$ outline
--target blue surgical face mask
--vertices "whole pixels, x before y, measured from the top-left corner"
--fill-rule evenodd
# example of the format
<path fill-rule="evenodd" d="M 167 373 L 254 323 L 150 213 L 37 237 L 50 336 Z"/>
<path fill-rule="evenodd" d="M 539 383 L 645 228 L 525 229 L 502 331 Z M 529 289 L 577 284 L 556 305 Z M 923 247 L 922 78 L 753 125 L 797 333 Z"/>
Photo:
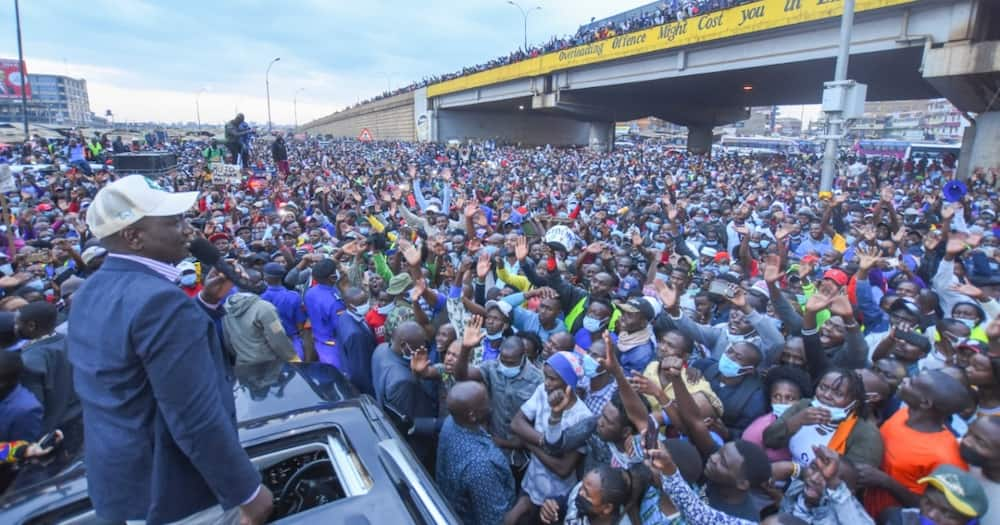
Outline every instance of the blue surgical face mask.
<path fill-rule="evenodd" d="M 196 285 L 197 279 L 197 275 L 193 273 L 188 273 L 190 274 L 185 274 L 181 275 L 180 280 L 180 284 L 185 287 L 192 287 Z"/>
<path fill-rule="evenodd" d="M 743 366 L 732 359 L 726 354 L 723 354 L 719 360 L 718 367 L 719 371 L 724 377 L 731 378 L 735 378 L 742 375 Z"/>
<path fill-rule="evenodd" d="M 353 310 L 354 314 L 360 318 L 363 318 L 370 310 L 370 305 L 367 303 L 355 306 Z"/>
<path fill-rule="evenodd" d="M 750 249 L 758 250 L 762 247 L 760 242 L 749 242 L 751 243 L 748 243 Z"/>
<path fill-rule="evenodd" d="M 390 303 L 385 305 L 381 306 L 377 309 L 378 313 L 382 315 L 389 315 L 393 311 L 395 307 L 395 303 Z"/>
<path fill-rule="evenodd" d="M 583 318 L 582 327 L 586 330 L 593 333 L 598 331 L 603 327 L 604 321 L 592 317 L 588 315 Z"/>
<path fill-rule="evenodd" d="M 497 360 L 497 371 L 502 375 L 508 378 L 513 378 L 517 376 L 520 372 L 523 364 L 523 357 L 522 362 L 515 366 L 508 366 Z"/>
<path fill-rule="evenodd" d="M 772 411 L 776 417 L 781 417 L 787 410 L 792 404 L 772 404 Z"/>
<path fill-rule="evenodd" d="M 666 243 L 660 242 L 654 242 L 653 244 L 653 248 L 658 251 L 662 251 L 666 249 Z"/>
<path fill-rule="evenodd" d="M 761 249 L 767 249 L 770 245 L 771 244 L 769 240 L 763 239 L 762 239 L 759 244 Z"/>
<path fill-rule="evenodd" d="M 498 247 L 493 245 L 488 245 L 484 247 L 485 252 L 491 257 L 493 257 L 498 251 Z"/>
<path fill-rule="evenodd" d="M 814 398 L 811 403 L 813 407 L 826 409 L 830 413 L 831 421 L 836 423 L 845 420 L 848 416 L 854 404 L 853 400 L 847 407 L 839 408 L 841 407 L 834 407 L 826 405 L 816 398 Z"/>
<path fill-rule="evenodd" d="M 960 322 L 965 325 L 971 330 L 975 328 L 978 324 L 976 320 L 966 319 L 956 319 Z"/>
<path fill-rule="evenodd" d="M 659 230 L 660 226 L 660 224 L 655 222 L 649 221 L 645 222 L 645 227 L 649 230 L 654 232 Z"/>
<path fill-rule="evenodd" d="M 27 283 L 25 286 L 30 289 L 36 291 L 40 291 L 44 290 L 45 286 L 44 282 L 38 278 Z"/>
<path fill-rule="evenodd" d="M 486 333 L 485 336 L 486 339 L 491 341 L 495 341 L 499 340 L 503 338 L 503 333 L 502 331 L 494 334 Z"/>

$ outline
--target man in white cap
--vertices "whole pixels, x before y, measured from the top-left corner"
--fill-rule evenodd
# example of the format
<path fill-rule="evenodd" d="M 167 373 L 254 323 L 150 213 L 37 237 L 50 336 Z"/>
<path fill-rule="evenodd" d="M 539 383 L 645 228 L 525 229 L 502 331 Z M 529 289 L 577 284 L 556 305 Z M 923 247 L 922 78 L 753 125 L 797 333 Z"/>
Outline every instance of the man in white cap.
<path fill-rule="evenodd" d="M 223 315 L 218 305 L 232 284 L 220 276 L 210 275 L 199 298 L 193 301 L 176 286 L 180 272 L 174 266 L 188 255 L 188 243 L 194 232 L 183 215 L 196 203 L 197 192 L 170 193 L 143 176 L 127 176 L 101 189 L 87 211 L 87 226 L 108 252 L 105 262 L 74 295 L 69 326 L 69 356 L 73 365 L 75 386 L 83 408 L 88 488 L 97 515 L 107 521 L 137 523 L 263 523 L 272 509 L 272 497 L 239 442 L 232 391 L 232 372 L 214 322 Z"/>

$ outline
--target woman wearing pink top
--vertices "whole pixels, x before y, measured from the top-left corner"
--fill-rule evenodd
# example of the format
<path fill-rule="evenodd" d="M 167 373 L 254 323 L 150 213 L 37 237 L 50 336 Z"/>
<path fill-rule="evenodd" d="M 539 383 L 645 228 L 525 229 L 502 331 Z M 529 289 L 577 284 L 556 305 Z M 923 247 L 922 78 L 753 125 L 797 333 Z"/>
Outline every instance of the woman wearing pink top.
<path fill-rule="evenodd" d="M 750 424 L 743 433 L 742 438 L 763 448 L 771 462 L 791 460 L 791 454 L 787 448 L 771 449 L 764 446 L 763 439 L 763 432 L 772 423 L 789 407 L 803 398 L 811 396 L 811 381 L 807 373 L 800 368 L 788 366 L 777 366 L 768 371 L 765 382 L 772 411 L 759 417 Z"/>

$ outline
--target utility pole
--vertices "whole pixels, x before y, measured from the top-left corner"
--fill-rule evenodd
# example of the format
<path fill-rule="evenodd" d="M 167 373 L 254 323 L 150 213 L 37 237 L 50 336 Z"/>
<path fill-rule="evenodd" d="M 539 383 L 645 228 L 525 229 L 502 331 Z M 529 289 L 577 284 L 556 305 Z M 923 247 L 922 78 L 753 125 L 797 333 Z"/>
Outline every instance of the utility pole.
<path fill-rule="evenodd" d="M 836 157 L 838 153 L 838 145 L 845 121 L 849 116 L 844 108 L 848 104 L 850 95 L 856 96 L 855 87 L 864 85 L 855 84 L 847 81 L 847 75 L 855 6 L 855 0 L 844 0 L 840 32 L 840 40 L 835 69 L 834 81 L 824 85 L 823 109 L 827 116 L 828 130 L 823 161 L 820 185 L 820 197 L 832 196 L 832 189 Z M 864 94 L 861 98 L 863 107 Z"/>
<path fill-rule="evenodd" d="M 274 63 L 280 61 L 280 57 L 276 57 L 270 62 L 268 66 L 265 74 L 266 92 L 267 108 L 268 118 L 268 131 L 270 132 L 272 128 L 271 109 L 269 91 L 269 72 Z"/>
<path fill-rule="evenodd" d="M 295 130 L 297 131 L 298 127 L 297 110 L 297 95 L 306 88 L 298 88 L 295 93 L 293 97 L 293 113 Z"/>
<path fill-rule="evenodd" d="M 28 110 L 26 86 L 27 76 L 23 53 L 22 36 L 19 9 L 19 1 L 15 0 L 15 13 L 18 54 L 20 73 L 21 105 L 23 117 L 23 124 L 25 141 L 30 140 Z"/>

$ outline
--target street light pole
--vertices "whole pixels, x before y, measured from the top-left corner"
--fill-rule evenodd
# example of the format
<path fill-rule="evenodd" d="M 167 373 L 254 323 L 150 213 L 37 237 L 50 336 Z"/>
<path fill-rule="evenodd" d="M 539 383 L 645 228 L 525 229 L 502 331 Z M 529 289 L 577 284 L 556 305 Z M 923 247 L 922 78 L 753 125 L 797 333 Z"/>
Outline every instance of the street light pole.
<path fill-rule="evenodd" d="M 523 20 L 523 50 L 526 54 L 528 50 L 527 39 L 527 21 L 528 13 L 532 11 L 541 10 L 541 6 L 536 6 L 530 9 L 526 10 L 518 3 L 513 0 L 508 0 L 507 3 L 517 8 L 521 12 Z"/>
<path fill-rule="evenodd" d="M 198 131 L 201 131 L 200 110 L 200 101 L 199 103 L 200 94 L 207 90 L 203 87 L 196 93 L 196 111 L 197 127 Z"/>
<path fill-rule="evenodd" d="M 820 197 L 831 193 L 834 176 L 835 160 L 840 135 L 843 130 L 842 126 L 843 121 L 842 114 L 827 113 L 828 127 L 828 136 L 826 140 L 820 183 Z M 840 40 L 835 69 L 834 82 L 842 82 L 847 80 L 848 64 L 855 6 L 855 0 L 843 0 L 843 11 L 840 30 Z"/>
<path fill-rule="evenodd" d="M 274 63 L 280 61 L 280 57 L 275 57 L 269 64 L 266 70 L 265 76 L 266 92 L 267 105 L 268 121 L 268 131 L 270 132 L 272 129 L 271 111 L 269 91 L 269 72 Z"/>
<path fill-rule="evenodd" d="M 297 110 L 297 97 L 298 93 L 302 92 L 305 88 L 298 88 L 295 93 L 293 97 L 293 111 L 295 128 L 296 132 L 298 127 Z"/>
<path fill-rule="evenodd" d="M 19 11 L 19 1 L 15 0 L 15 13 L 18 54 L 20 73 L 21 104 L 22 110 L 25 141 L 30 140 L 29 126 L 28 109 L 26 89 L 26 68 L 24 62 L 21 27 Z"/>

